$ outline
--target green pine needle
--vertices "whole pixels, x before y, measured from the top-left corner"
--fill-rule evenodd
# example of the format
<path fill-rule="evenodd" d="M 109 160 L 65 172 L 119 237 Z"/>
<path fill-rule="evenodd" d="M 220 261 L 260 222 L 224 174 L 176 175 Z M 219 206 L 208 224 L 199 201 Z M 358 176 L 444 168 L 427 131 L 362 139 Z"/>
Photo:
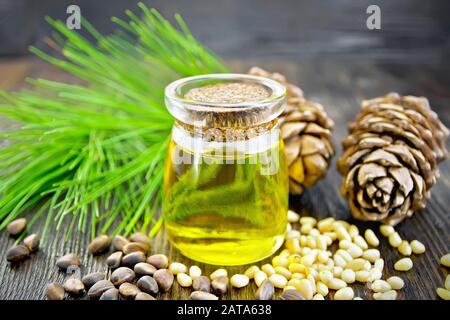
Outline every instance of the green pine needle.
<path fill-rule="evenodd" d="M 153 236 L 160 227 L 162 220 L 156 214 L 160 208 L 164 161 L 173 120 L 164 105 L 164 89 L 167 84 L 181 77 L 207 73 L 228 72 L 222 61 L 194 38 L 180 16 L 174 16 L 178 26 L 174 26 L 157 12 L 140 3 L 142 18 L 127 10 L 129 21 L 112 18 L 119 30 L 111 36 L 103 36 L 84 18 L 82 24 L 96 42 L 91 42 L 76 32 L 67 29 L 64 23 L 46 18 L 55 31 L 53 42 L 61 48 L 62 59 L 35 48 L 30 48 L 37 56 L 83 80 L 84 85 L 71 84 L 39 79 L 28 79 L 34 90 L 11 93 L 0 91 L 0 114 L 16 124 L 5 132 L 0 132 L 0 139 L 5 139 L 6 144 L 0 148 L 0 229 L 30 209 L 36 208 L 31 223 L 46 214 L 43 238 L 54 222 L 59 229 L 67 219 L 70 225 L 66 238 L 75 230 L 87 232 L 93 237 L 99 233 L 129 234 L 138 230 L 150 231 Z"/>

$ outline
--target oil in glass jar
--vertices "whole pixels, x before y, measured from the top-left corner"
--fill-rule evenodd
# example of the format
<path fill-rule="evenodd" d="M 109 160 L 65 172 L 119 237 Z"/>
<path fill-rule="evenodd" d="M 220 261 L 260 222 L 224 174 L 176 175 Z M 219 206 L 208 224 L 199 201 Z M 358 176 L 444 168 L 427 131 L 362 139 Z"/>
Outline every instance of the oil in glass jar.
<path fill-rule="evenodd" d="M 222 265 L 239 265 L 258 261 L 270 255 L 280 247 L 284 238 L 288 201 L 288 176 L 277 119 L 283 109 L 285 101 L 285 88 L 273 80 L 246 75 L 218 74 L 181 79 L 169 85 L 166 91 L 166 105 L 176 119 L 173 129 L 165 169 L 163 210 L 166 229 L 169 239 L 176 248 L 189 258 L 206 263 Z"/>

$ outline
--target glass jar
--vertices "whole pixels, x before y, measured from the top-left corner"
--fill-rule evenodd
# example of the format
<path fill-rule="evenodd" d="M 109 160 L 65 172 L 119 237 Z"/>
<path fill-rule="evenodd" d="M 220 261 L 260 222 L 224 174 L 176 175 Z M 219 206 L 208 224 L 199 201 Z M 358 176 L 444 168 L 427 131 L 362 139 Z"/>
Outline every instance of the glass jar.
<path fill-rule="evenodd" d="M 164 175 L 164 191 L 163 208 L 165 225 L 169 240 L 182 254 L 197 261 L 219 265 L 239 265 L 255 262 L 273 254 L 283 244 L 288 206 L 288 175 L 277 118 L 284 109 L 286 98 L 286 89 L 276 81 L 260 77 L 237 74 L 211 74 L 180 79 L 170 84 L 166 89 L 166 106 L 176 120 L 173 128 Z"/>

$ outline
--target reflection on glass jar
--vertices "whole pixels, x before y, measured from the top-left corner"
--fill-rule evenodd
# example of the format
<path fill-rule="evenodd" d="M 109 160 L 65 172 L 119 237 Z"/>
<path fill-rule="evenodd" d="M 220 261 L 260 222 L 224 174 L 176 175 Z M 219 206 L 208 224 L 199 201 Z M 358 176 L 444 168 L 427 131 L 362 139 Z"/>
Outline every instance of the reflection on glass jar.
<path fill-rule="evenodd" d="M 244 75 L 226 74 L 216 74 L 182 79 L 170 84 L 166 90 L 166 103 L 169 110 L 176 118 L 165 169 L 163 210 L 166 230 L 171 243 L 188 257 L 206 263 L 224 265 L 236 265 L 254 262 L 269 256 L 281 246 L 284 235 L 288 202 L 288 175 L 276 117 L 282 112 L 285 101 L 285 88 L 278 83 L 268 79 Z"/>

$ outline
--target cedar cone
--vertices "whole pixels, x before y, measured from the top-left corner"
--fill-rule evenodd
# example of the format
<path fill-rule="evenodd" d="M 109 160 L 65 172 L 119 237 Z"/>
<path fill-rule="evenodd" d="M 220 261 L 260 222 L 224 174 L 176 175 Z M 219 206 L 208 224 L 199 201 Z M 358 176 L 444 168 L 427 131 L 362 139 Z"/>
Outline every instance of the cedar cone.
<path fill-rule="evenodd" d="M 298 87 L 288 82 L 282 74 L 276 73 L 270 73 L 257 67 L 254 67 L 249 70 L 248 74 L 270 78 L 279 82 L 287 88 L 287 104 L 285 109 L 279 118 L 281 133 L 284 142 L 286 159 L 289 167 L 289 187 L 292 194 L 301 194 L 305 188 L 313 185 L 319 180 L 324 177 L 329 167 L 331 158 L 334 154 L 334 149 L 331 138 L 331 131 L 334 125 L 333 121 L 327 115 L 322 105 L 305 99 L 302 90 Z"/>
<path fill-rule="evenodd" d="M 348 128 L 350 134 L 342 142 L 344 151 L 337 163 L 338 170 L 344 178 L 341 188 L 342 195 L 348 198 L 351 211 L 354 217 L 361 220 L 380 221 L 387 224 L 394 225 L 413 214 L 413 212 L 424 208 L 432 187 L 439 176 L 438 163 L 447 157 L 448 153 L 445 146 L 445 141 L 449 134 L 448 130 L 441 122 L 436 113 L 431 110 L 428 100 L 424 97 L 402 96 L 396 93 L 391 93 L 386 96 L 364 101 L 360 112 L 354 121 L 349 124 Z"/>

